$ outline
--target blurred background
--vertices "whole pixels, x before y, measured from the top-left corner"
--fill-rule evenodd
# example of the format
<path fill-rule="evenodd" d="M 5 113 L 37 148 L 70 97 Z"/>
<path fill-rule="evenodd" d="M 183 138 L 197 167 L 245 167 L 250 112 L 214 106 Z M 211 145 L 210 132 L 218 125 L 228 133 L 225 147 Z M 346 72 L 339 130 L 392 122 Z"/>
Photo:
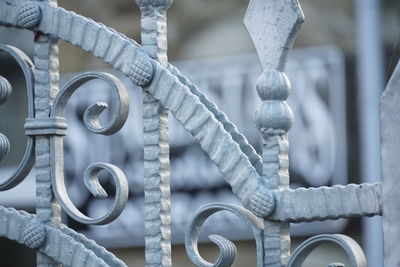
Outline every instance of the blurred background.
<path fill-rule="evenodd" d="M 334 1 L 316 0 L 300 0 L 306 20 L 295 43 L 295 48 L 289 57 L 288 75 L 293 85 L 292 97 L 289 101 L 295 113 L 296 123 L 291 133 L 291 175 L 294 186 L 315 186 L 379 181 L 380 176 L 379 139 L 379 96 L 400 57 L 400 2 L 395 0 L 338 0 Z M 249 1 L 229 0 L 175 0 L 168 13 L 168 32 L 169 60 L 200 86 L 222 109 L 258 149 L 260 144 L 260 138 L 253 124 L 254 113 L 258 105 L 255 83 L 261 72 L 253 44 L 242 22 Z M 141 91 L 119 74 L 110 70 L 108 65 L 72 45 L 60 41 L 60 62 L 61 84 L 81 71 L 106 70 L 114 73 L 123 80 L 130 93 L 132 114 L 129 122 L 118 135 L 104 139 L 90 135 L 80 123 L 86 105 L 107 96 L 107 91 L 101 83 L 87 85 L 89 92 L 82 90 L 72 99 L 68 113 L 70 127 L 65 146 L 67 175 L 71 196 L 78 207 L 93 216 L 108 204 L 98 202 L 90 197 L 81 185 L 81 174 L 89 163 L 101 160 L 122 166 L 131 182 L 130 187 L 131 198 L 127 209 L 117 221 L 107 227 L 87 227 L 77 224 L 64 216 L 65 222 L 109 248 L 131 266 L 144 266 L 142 215 L 143 211 L 142 188 Z M 182 244 L 185 226 L 188 220 L 186 210 L 194 211 L 202 204 L 219 201 L 236 202 L 223 180 L 198 148 L 171 117 L 171 168 L 173 231 L 174 235 L 173 258 L 174 266 L 191 266 Z M 0 177 L 12 171 L 23 154 L 25 136 L 23 126 L 26 115 L 26 99 L 23 79 L 16 64 L 7 56 L 1 55 L 0 74 L 9 79 L 14 88 L 11 100 L 0 107 L 0 131 L 10 138 L 11 152 L 0 165 Z M 140 13 L 134 1 L 71 0 L 59 2 L 60 6 L 101 22 L 140 42 Z M 293 249 L 310 235 L 322 232 L 340 232 L 355 238 L 364 248 L 372 266 L 383 266 L 379 230 L 379 218 L 363 220 L 357 219 L 293 226 Z M 211 222 L 226 236 L 237 241 L 238 256 L 234 266 L 255 266 L 255 245 L 249 232 L 233 217 L 222 215 Z M 34 177 L 30 177 L 15 189 L 0 193 L 0 205 L 11 206 L 34 212 Z M 15 258 L 3 256 L 2 266 L 33 266 L 34 252 L 2 239 L 0 247 L 4 255 L 17 254 L 19 262 L 15 262 Z M 18 47 L 31 57 L 33 57 L 32 32 L 1 28 L 0 42 Z M 320 266 L 344 258 L 336 247 L 323 246 L 312 254 L 306 266 Z M 200 250 L 210 261 L 218 255 L 218 248 L 206 242 L 200 245 Z M 199 163 L 198 169 L 190 170 L 190 162 Z M 117 234 L 130 234 L 124 241 Z M 186 207 L 181 203 L 194 203 Z M 112 192 L 113 187 L 106 183 Z"/>

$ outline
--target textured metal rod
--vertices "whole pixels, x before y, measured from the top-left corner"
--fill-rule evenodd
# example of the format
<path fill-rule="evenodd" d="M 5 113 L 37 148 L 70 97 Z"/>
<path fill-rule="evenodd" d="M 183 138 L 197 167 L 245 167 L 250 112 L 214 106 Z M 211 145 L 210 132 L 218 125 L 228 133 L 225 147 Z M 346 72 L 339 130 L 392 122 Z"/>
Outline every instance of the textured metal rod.
<path fill-rule="evenodd" d="M 146 266 L 171 266 L 171 229 L 170 206 L 170 190 L 168 124 L 168 111 L 155 99 L 145 90 L 143 90 L 143 121 L 144 155 L 144 183 L 145 205 L 145 250 Z M 142 45 L 150 56 L 159 62 L 164 67 L 168 65 L 167 52 L 167 9 L 171 6 L 172 0 L 153 1 L 143 0 L 136 0 L 139 6 L 142 14 L 141 19 L 141 33 Z"/>
<path fill-rule="evenodd" d="M 338 185 L 331 187 L 307 188 L 301 188 L 294 190 L 289 189 L 276 192 L 275 196 L 276 202 L 276 208 L 275 213 L 270 216 L 271 220 L 298 222 L 332 219 L 379 215 L 382 213 L 382 183 L 364 184 L 358 185 L 352 184 L 344 186 Z"/>
<path fill-rule="evenodd" d="M 34 46 L 35 46 L 34 62 L 36 67 L 35 72 L 35 118 L 48 118 L 50 113 L 50 109 L 53 101 L 58 91 L 59 69 L 58 48 L 57 39 L 39 32 L 35 36 Z M 50 137 L 44 136 L 35 136 L 36 174 L 36 211 L 38 220 L 42 221 L 47 224 L 58 226 L 61 220 L 61 212 L 59 204 L 55 200 L 52 190 L 50 167 Z M 60 266 L 58 263 L 38 251 L 37 256 L 37 266 L 41 267 Z M 57 6 L 57 0 L 37 0 L 52 6 Z"/>

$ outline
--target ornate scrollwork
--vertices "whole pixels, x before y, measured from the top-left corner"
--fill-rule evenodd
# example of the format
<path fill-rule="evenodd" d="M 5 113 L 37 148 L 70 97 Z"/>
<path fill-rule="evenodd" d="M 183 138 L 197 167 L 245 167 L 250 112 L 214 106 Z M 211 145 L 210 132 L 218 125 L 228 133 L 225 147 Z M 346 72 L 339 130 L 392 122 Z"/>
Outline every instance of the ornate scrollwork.
<path fill-rule="evenodd" d="M 366 267 L 367 265 L 365 256 L 363 251 L 361 247 L 351 238 L 347 236 L 339 234 L 322 234 L 310 238 L 304 242 L 295 250 L 290 259 L 287 265 L 289 267 L 301 267 L 303 263 L 310 253 L 317 247 L 323 243 L 329 242 L 334 243 L 338 245 L 344 250 L 348 257 L 350 262 L 351 267 Z M 337 263 L 332 263 L 328 266 L 344 266 L 343 264 Z"/>
<path fill-rule="evenodd" d="M 115 106 L 111 116 L 111 120 L 103 126 L 99 120 L 101 113 L 109 106 L 105 103 L 99 102 L 87 108 L 84 114 L 84 123 L 88 130 L 97 134 L 110 135 L 115 133 L 120 130 L 126 121 L 128 115 L 129 109 L 128 95 L 124 86 L 115 76 L 105 73 L 97 73 L 89 72 L 77 76 L 67 83 L 59 93 L 52 108 L 50 120 L 44 121 L 36 121 L 36 130 L 32 122 L 32 131 L 39 131 L 35 134 L 40 134 L 40 130 L 45 134 L 52 134 L 51 146 L 52 166 L 52 184 L 55 195 L 58 200 L 67 214 L 77 221 L 86 224 L 106 224 L 112 221 L 120 215 L 125 206 L 128 199 L 128 185 L 127 180 L 123 172 L 117 167 L 111 164 L 103 163 L 92 163 L 86 170 L 84 174 L 84 183 L 88 190 L 96 197 L 107 197 L 107 193 L 101 185 L 98 179 L 100 172 L 105 171 L 109 173 L 113 178 L 116 185 L 116 192 L 113 204 L 105 215 L 96 219 L 88 217 L 79 211 L 72 202 L 67 193 L 64 181 L 63 166 L 63 135 L 65 135 L 66 126 L 64 117 L 64 110 L 69 99 L 72 95 L 80 86 L 89 81 L 95 79 L 101 79 L 107 83 L 113 91 L 113 99 Z"/>
<path fill-rule="evenodd" d="M 204 206 L 197 211 L 189 224 L 185 239 L 185 245 L 187 253 L 192 262 L 197 266 L 208 267 L 230 267 L 232 264 L 236 256 L 236 247 L 232 242 L 221 236 L 217 235 L 210 235 L 209 239 L 218 246 L 220 250 L 220 254 L 215 263 L 210 263 L 202 258 L 198 250 L 197 244 L 200 231 L 202 226 L 206 219 L 215 213 L 222 211 L 228 211 L 239 217 L 252 231 L 256 242 L 257 252 L 257 266 L 259 267 L 263 266 L 263 222 L 249 211 L 242 207 L 236 205 L 226 204 L 210 204 L 205 206 Z"/>
<path fill-rule="evenodd" d="M 34 91 L 33 87 L 34 83 L 34 66 L 29 57 L 20 50 L 14 47 L 6 45 L 0 45 L 0 52 L 4 52 L 11 56 L 18 64 L 22 70 L 25 78 L 28 100 L 28 118 L 34 118 L 34 103 L 33 99 Z M 12 188 L 19 184 L 28 174 L 31 170 L 34 164 L 34 137 L 28 136 L 27 144 L 26 146 L 24 155 L 17 168 L 11 176 L 0 182 L 0 191 L 4 191 Z M 11 86 L 5 78 L 1 77 L 0 80 L 0 104 L 5 103 L 10 98 L 12 90 Z M 0 133 L 0 160 L 2 160 L 8 153 L 10 149 L 10 144 L 6 136 Z"/>
<path fill-rule="evenodd" d="M 129 99 L 125 88 L 121 81 L 113 75 L 106 73 L 87 72 L 77 76 L 68 82 L 59 93 L 55 101 L 52 109 L 51 116 L 55 118 L 63 117 L 65 107 L 69 99 L 78 88 L 85 83 L 95 79 L 100 79 L 106 82 L 112 89 L 113 95 L 112 101 L 116 104 L 115 109 L 112 114 L 111 120 L 103 127 L 99 121 L 100 114 L 108 107 L 108 104 L 103 102 L 98 102 L 87 108 L 84 114 L 84 122 L 89 131 L 98 134 L 107 135 L 111 135 L 119 131 L 125 123 L 127 119 L 129 111 Z"/>

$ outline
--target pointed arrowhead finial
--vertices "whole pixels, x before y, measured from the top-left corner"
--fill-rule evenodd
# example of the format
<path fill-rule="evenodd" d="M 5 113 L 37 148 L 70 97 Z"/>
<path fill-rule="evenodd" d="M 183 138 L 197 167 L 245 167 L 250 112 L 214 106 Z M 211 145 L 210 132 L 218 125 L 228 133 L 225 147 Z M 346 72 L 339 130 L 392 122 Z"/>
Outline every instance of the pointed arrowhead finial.
<path fill-rule="evenodd" d="M 244 23 L 252 39 L 261 62 L 263 70 L 275 69 L 281 71 L 284 69 L 287 55 L 304 20 L 304 16 L 297 0 L 251 0 L 244 19 Z"/>

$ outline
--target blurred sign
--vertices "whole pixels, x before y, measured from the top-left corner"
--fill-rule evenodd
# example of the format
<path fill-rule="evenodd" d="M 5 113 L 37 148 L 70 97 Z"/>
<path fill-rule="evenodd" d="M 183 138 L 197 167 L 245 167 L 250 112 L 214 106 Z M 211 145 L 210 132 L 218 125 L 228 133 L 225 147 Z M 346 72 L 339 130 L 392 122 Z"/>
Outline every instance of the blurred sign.
<path fill-rule="evenodd" d="M 108 91 L 102 81 L 93 81 L 83 86 L 73 97 L 67 109 L 67 118 L 69 125 L 68 134 L 65 140 L 65 167 L 69 192 L 76 205 L 83 211 L 94 217 L 103 215 L 111 204 L 112 199 L 95 199 L 84 188 L 82 179 L 84 170 L 90 163 L 98 161 L 112 163 L 120 167 L 125 173 L 129 181 L 130 197 L 128 204 L 121 216 L 114 222 L 105 226 L 84 226 L 67 219 L 69 224 L 100 243 L 108 247 L 144 245 L 143 198 L 143 148 L 141 102 L 141 89 L 133 86 L 128 79 L 117 73 L 128 89 L 131 107 L 129 120 L 120 132 L 110 137 L 93 135 L 86 130 L 82 123 L 82 117 L 86 107 L 95 101 L 108 101 Z M 295 115 L 295 122 L 290 134 L 290 171 L 293 185 L 316 186 L 347 183 L 347 178 L 344 63 L 342 53 L 331 47 L 294 50 L 291 54 L 287 68 L 287 74 L 291 80 L 293 89 L 289 101 Z M 171 180 L 172 202 L 172 230 L 173 242 L 180 243 L 184 241 L 184 232 L 192 214 L 202 205 L 213 202 L 239 203 L 216 168 L 191 137 L 171 116 L 170 127 Z M 254 112 L 261 102 L 254 87 L 261 71 L 256 55 L 180 62 L 174 64 L 186 75 L 227 114 L 230 119 L 260 152 L 260 135 L 254 125 Z M 213 231 L 234 240 L 251 238 L 251 234 L 239 220 L 228 214 L 219 214 L 209 219 Z M 323 231 L 339 231 L 346 225 L 344 220 L 332 222 L 321 222 L 293 225 L 293 234 L 313 234 Z M 104 176 L 105 187 L 113 194 L 113 183 Z M 204 232 L 210 231 L 211 227 L 204 226 Z"/>

